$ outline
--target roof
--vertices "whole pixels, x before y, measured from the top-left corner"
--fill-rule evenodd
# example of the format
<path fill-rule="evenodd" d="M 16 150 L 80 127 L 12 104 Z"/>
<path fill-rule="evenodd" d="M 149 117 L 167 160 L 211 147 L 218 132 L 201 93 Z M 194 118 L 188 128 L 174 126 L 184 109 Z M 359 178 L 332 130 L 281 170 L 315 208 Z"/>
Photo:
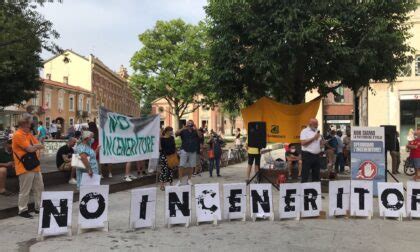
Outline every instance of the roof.
<path fill-rule="evenodd" d="M 64 83 L 54 81 L 46 79 L 41 79 L 43 83 L 52 86 L 62 88 L 68 90 L 82 92 L 92 94 L 90 93 L 93 93 L 88 90 L 78 86 L 69 85 Z"/>
<path fill-rule="evenodd" d="M 55 55 L 51 57 L 46 60 L 43 61 L 44 64 L 52 60 L 61 55 L 66 54 L 64 53 L 69 52 L 83 59 L 88 61 L 88 58 L 85 57 L 75 52 L 70 49 L 67 49 L 65 50 L 61 53 Z"/>

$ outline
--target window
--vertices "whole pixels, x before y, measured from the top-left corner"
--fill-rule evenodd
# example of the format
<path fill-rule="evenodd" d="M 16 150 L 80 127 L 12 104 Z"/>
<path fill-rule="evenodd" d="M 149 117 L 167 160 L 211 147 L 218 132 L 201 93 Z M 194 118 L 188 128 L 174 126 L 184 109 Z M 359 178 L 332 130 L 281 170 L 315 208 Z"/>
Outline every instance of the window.
<path fill-rule="evenodd" d="M 61 90 L 59 90 L 58 93 L 58 100 L 57 105 L 58 103 L 58 108 L 59 110 L 63 110 L 64 108 L 64 92 Z"/>
<path fill-rule="evenodd" d="M 45 104 L 44 104 L 46 108 L 51 108 L 51 92 L 46 91 L 48 92 L 46 92 Z"/>
<path fill-rule="evenodd" d="M 69 111 L 74 111 L 74 97 L 72 94 L 69 98 Z"/>
<path fill-rule="evenodd" d="M 164 108 L 163 107 L 159 107 L 158 111 L 159 109 L 159 113 L 163 113 L 164 112 Z"/>
<path fill-rule="evenodd" d="M 91 108 L 90 107 L 91 99 L 89 98 L 87 98 L 86 105 L 86 111 L 89 112 L 90 112 Z"/>
<path fill-rule="evenodd" d="M 51 80 L 51 74 L 49 73 L 46 74 L 46 79 Z"/>
<path fill-rule="evenodd" d="M 410 77 L 412 74 L 412 62 L 408 62 L 399 72 L 398 76 L 403 77 Z"/>
<path fill-rule="evenodd" d="M 63 83 L 68 84 L 68 76 L 64 76 L 63 79 Z"/>
<path fill-rule="evenodd" d="M 337 103 L 343 103 L 344 101 L 344 87 L 340 86 L 337 88 L 336 89 L 337 95 L 334 96 L 334 102 Z"/>
<path fill-rule="evenodd" d="M 69 118 L 69 125 L 72 126 L 74 125 L 74 118 Z"/>
<path fill-rule="evenodd" d="M 78 98 L 78 108 L 76 109 L 80 110 L 83 110 L 83 95 L 79 95 Z"/>
<path fill-rule="evenodd" d="M 45 127 L 47 127 L 47 129 L 50 125 L 50 117 L 46 117 L 45 122 Z"/>
<path fill-rule="evenodd" d="M 416 55 L 415 60 L 415 74 L 416 76 L 420 76 L 420 55 Z"/>
<path fill-rule="evenodd" d="M 39 102 L 40 92 L 36 92 L 36 97 L 32 98 L 31 101 L 32 105 L 37 106 L 39 106 Z"/>

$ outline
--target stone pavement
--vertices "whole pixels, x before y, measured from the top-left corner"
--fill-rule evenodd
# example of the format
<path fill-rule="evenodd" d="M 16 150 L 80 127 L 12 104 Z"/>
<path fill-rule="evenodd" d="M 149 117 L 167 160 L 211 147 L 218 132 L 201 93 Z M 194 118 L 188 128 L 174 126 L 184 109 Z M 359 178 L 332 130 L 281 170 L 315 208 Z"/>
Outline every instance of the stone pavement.
<path fill-rule="evenodd" d="M 195 217 L 189 229 L 182 226 L 175 226 L 170 229 L 164 226 L 164 193 L 158 189 L 157 216 L 157 230 L 144 229 L 129 231 L 128 224 L 130 194 L 128 190 L 109 195 L 109 215 L 110 228 L 109 232 L 97 231 L 91 231 L 77 235 L 77 228 L 78 204 L 73 204 L 73 237 L 63 236 L 48 238 L 41 242 L 35 241 L 38 219 L 28 220 L 18 217 L 0 220 L 0 251 L 104 251 L 233 251 L 368 251 L 418 251 L 420 244 L 418 237 L 420 226 L 418 220 L 399 222 L 393 219 L 385 220 L 379 217 L 378 212 L 377 199 L 374 199 L 375 215 L 372 220 L 353 218 L 322 219 L 282 220 L 278 221 L 278 192 L 273 188 L 275 221 L 261 220 L 253 223 L 248 216 L 247 222 L 237 221 L 228 222 L 223 220 L 218 226 L 207 224 L 195 225 Z M 245 181 L 246 162 L 221 169 L 223 178 L 209 178 L 208 174 L 193 179 L 193 183 L 208 183 L 212 182 L 227 183 Z M 328 195 L 324 193 L 323 210 L 328 208 Z M 195 216 L 195 208 L 191 216 Z"/>

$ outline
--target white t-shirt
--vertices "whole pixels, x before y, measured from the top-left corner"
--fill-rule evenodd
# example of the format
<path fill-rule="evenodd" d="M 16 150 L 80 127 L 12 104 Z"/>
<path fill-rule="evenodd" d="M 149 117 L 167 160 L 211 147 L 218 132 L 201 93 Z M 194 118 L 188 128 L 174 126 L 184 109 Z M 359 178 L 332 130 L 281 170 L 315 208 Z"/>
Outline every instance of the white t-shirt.
<path fill-rule="evenodd" d="M 50 133 L 56 133 L 57 132 L 57 128 L 56 124 L 52 123 L 51 124 L 49 130 Z"/>
<path fill-rule="evenodd" d="M 309 145 L 305 146 L 302 145 L 302 151 L 311 152 L 309 153 L 315 154 L 319 154 L 321 151 L 321 137 L 317 140 L 312 141 Z M 310 127 L 307 127 L 301 131 L 300 138 L 301 142 L 303 140 L 307 140 L 313 138 L 316 134 L 317 132 L 312 130 Z"/>

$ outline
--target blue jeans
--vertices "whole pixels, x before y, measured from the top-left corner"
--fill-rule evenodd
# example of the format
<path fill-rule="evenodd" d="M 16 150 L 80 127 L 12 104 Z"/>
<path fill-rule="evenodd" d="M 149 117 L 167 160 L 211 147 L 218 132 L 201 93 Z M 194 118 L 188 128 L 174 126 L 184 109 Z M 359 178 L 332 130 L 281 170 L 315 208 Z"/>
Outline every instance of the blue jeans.
<path fill-rule="evenodd" d="M 340 173 L 344 172 L 345 162 L 344 155 L 341 151 L 341 153 L 337 153 L 336 155 L 336 159 L 335 168 L 336 172 L 340 172 Z"/>
<path fill-rule="evenodd" d="M 220 173 L 220 158 L 215 158 L 213 159 L 209 159 L 209 172 L 211 177 L 212 175 L 214 166 L 216 166 L 216 172 L 219 177 Z"/>

